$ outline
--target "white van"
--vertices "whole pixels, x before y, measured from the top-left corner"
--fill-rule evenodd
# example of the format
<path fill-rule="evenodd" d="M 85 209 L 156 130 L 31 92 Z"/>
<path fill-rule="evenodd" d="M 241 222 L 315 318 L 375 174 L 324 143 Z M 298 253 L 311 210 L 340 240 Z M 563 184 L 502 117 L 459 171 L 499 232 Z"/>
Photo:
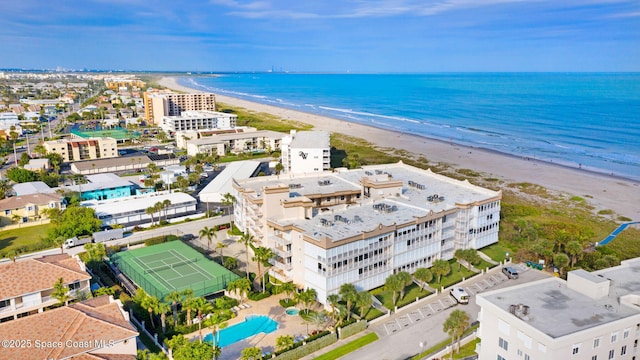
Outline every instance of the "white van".
<path fill-rule="evenodd" d="M 456 301 L 460 304 L 468 304 L 469 302 L 469 296 L 468 294 L 463 288 L 459 287 L 455 287 L 450 290 L 451 295 L 456 299 Z"/>

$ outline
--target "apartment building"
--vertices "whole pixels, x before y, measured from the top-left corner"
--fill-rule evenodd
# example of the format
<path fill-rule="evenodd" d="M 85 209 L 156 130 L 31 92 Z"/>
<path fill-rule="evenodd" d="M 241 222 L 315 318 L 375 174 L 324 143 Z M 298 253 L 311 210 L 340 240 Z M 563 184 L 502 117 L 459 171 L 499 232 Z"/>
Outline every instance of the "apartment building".
<path fill-rule="evenodd" d="M 0 349 L 0 358 L 7 360 L 44 359 L 102 359 L 135 360 L 137 352 L 136 338 L 139 334 L 130 322 L 129 314 L 123 310 L 123 306 L 121 302 L 108 295 L 105 295 L 62 307 L 0 325 L 0 338 L 6 341 Z"/>
<path fill-rule="evenodd" d="M 160 125 L 161 128 L 166 132 L 174 133 L 178 131 L 184 131 L 210 129 L 231 129 L 236 127 L 238 115 L 212 111 L 203 111 L 191 110 L 189 111 L 184 111 L 178 116 L 163 116 Z"/>
<path fill-rule="evenodd" d="M 57 193 L 31 193 L 33 194 L 22 195 L 10 197 L 0 200 L 0 225 L 6 225 L 10 224 L 16 220 L 23 223 L 48 218 L 48 209 L 57 209 L 64 210 L 66 207 L 64 196 Z"/>
<path fill-rule="evenodd" d="M 283 166 L 283 173 L 297 173 L 320 172 L 329 170 L 330 166 L 330 141 L 329 132 L 323 131 L 301 131 L 291 130 L 290 135 L 286 136 L 282 139 L 282 149 L 281 162 Z"/>
<path fill-rule="evenodd" d="M 501 193 L 419 169 L 400 162 L 396 164 L 369 166 L 357 170 L 337 169 L 332 172 L 305 173 L 232 180 L 236 202 L 234 208 L 235 224 L 243 231 L 252 234 L 260 245 L 272 248 L 276 254 L 272 261 L 271 274 L 282 281 L 293 281 L 301 287 L 316 289 L 319 302 L 325 303 L 328 295 L 337 293 L 343 283 L 352 283 L 360 290 L 368 290 L 383 285 L 388 276 L 399 271 L 413 272 L 419 267 L 430 267 L 435 259 L 451 260 L 456 249 L 481 248 L 498 241 L 498 233 Z"/>
<path fill-rule="evenodd" d="M 78 259 L 65 254 L 37 257 L 0 264 L 0 315 L 0 322 L 8 321 L 43 312 L 45 308 L 56 304 L 59 301 L 51 296 L 54 291 L 54 284 L 59 278 L 63 278 L 65 284 L 70 290 L 69 294 L 73 300 L 79 293 L 90 291 L 90 281 L 91 277 L 86 271 L 83 263 Z"/>
<path fill-rule="evenodd" d="M 145 118 L 152 124 L 159 125 L 164 116 L 179 116 L 182 112 L 190 110 L 197 110 L 216 111 L 215 94 L 209 93 L 190 93 L 186 94 L 163 91 L 152 91 L 150 92 L 145 92 L 143 96 L 145 111 Z"/>
<path fill-rule="evenodd" d="M 638 341 L 640 337 L 640 283 L 638 277 L 640 257 L 622 262 L 620 266 L 593 272 L 578 270 L 569 272 L 566 281 L 558 278 L 551 278 L 476 295 L 476 302 L 481 308 L 479 315 L 480 327 L 477 333 L 481 340 L 476 349 L 480 359 L 566 360 L 570 359 L 591 360 L 636 359 L 638 355 Z"/>
<path fill-rule="evenodd" d="M 267 130 L 259 130 L 243 132 L 217 134 L 196 139 L 184 141 L 188 156 L 194 156 L 199 153 L 212 154 L 223 156 L 229 153 L 257 152 L 276 151 L 280 149 L 282 139 L 285 134 Z"/>
<path fill-rule="evenodd" d="M 95 138 L 83 139 L 79 138 L 73 139 L 63 139 L 48 141 L 44 142 L 44 147 L 48 153 L 57 153 L 61 155 L 64 162 L 69 162 L 118 157 L 117 144 L 115 138 L 104 137 L 102 138 Z"/>

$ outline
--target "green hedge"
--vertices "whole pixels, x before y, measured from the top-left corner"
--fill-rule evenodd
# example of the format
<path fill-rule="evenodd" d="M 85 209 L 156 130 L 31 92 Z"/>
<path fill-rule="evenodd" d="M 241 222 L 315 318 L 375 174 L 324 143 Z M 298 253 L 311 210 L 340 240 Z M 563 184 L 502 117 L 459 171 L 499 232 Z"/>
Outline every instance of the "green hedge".
<path fill-rule="evenodd" d="M 364 331 L 367 327 L 367 321 L 362 321 L 362 320 L 352 324 L 339 328 L 338 332 L 339 336 L 340 339 L 344 339 L 357 333 Z"/>
<path fill-rule="evenodd" d="M 276 356 L 277 359 L 288 360 L 294 360 L 299 359 L 316 351 L 320 349 L 331 345 L 337 342 L 337 333 L 330 333 L 317 339 L 313 340 L 308 339 L 307 343 L 304 345 L 285 352 L 281 354 Z"/>

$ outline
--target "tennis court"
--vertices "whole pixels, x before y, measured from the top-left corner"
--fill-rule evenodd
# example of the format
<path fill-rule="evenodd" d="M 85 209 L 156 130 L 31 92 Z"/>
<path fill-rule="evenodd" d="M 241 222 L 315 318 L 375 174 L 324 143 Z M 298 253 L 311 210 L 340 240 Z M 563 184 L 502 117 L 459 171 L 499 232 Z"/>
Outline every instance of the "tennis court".
<path fill-rule="evenodd" d="M 208 259 L 203 255 L 180 241 L 178 240 L 133 250 L 125 251 L 112 255 L 111 260 L 125 275 L 140 287 L 144 289 L 147 293 L 162 299 L 172 291 L 182 291 L 186 289 L 192 289 L 195 296 L 203 296 L 224 290 L 230 282 L 238 278 L 238 276 L 216 263 Z"/>
<path fill-rule="evenodd" d="M 132 131 L 128 129 L 118 127 L 110 129 L 102 129 L 98 126 L 96 129 L 90 128 L 85 128 L 75 127 L 69 130 L 71 133 L 83 138 L 100 137 L 111 137 L 117 140 L 131 139 L 140 137 L 140 133 L 136 131 Z"/>

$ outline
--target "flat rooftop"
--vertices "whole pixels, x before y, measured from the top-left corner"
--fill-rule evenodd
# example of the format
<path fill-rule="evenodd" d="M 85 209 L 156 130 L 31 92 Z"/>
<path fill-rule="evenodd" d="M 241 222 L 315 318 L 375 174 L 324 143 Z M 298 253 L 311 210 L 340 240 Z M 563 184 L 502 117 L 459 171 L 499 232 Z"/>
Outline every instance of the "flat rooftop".
<path fill-rule="evenodd" d="M 631 294 L 640 295 L 640 258 L 624 262 L 621 266 L 590 273 L 603 281 L 610 280 L 609 295 L 598 299 L 593 299 L 580 292 L 568 288 L 566 281 L 556 278 L 545 279 L 535 282 L 493 291 L 478 295 L 506 312 L 510 312 L 510 306 L 521 304 L 529 306 L 529 314 L 523 321 L 533 327 L 553 338 L 557 338 L 632 316 L 640 315 L 640 306 L 632 307 L 620 303 L 620 297 Z"/>
<path fill-rule="evenodd" d="M 299 149 L 314 148 L 323 148 L 330 149 L 330 139 L 329 132 L 325 131 L 299 131 L 294 134 L 291 143 L 291 148 Z"/>
<path fill-rule="evenodd" d="M 179 205 L 191 203 L 197 203 L 196 199 L 185 193 L 179 192 L 169 193 L 163 192 L 161 193 L 153 193 L 103 200 L 91 200 L 80 202 L 82 206 L 93 208 L 96 212 L 96 216 L 117 215 L 125 213 L 133 213 L 142 211 L 158 202 L 162 202 L 165 200 L 170 200 L 172 205 Z"/>
<path fill-rule="evenodd" d="M 187 143 L 199 145 L 203 145 L 221 143 L 232 140 L 236 140 L 254 138 L 262 138 L 281 139 L 286 135 L 283 133 L 267 130 L 258 130 L 256 131 L 232 133 L 215 134 L 210 136 L 206 136 L 196 139 L 188 140 Z"/>

